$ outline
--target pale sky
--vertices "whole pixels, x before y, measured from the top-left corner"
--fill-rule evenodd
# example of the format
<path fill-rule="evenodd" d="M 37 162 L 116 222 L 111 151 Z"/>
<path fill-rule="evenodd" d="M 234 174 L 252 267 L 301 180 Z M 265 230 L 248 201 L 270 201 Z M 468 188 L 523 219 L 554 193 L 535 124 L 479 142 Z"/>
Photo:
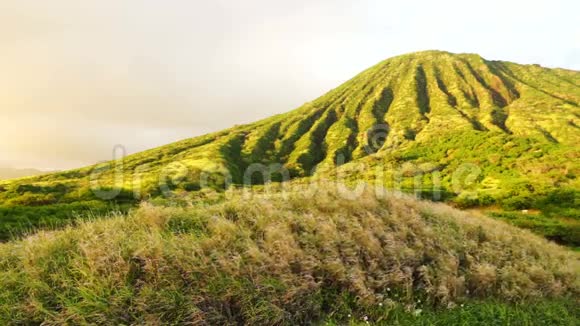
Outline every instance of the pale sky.
<path fill-rule="evenodd" d="M 486 58 L 580 70 L 580 1 L 464 1 L 296 0 L 292 1 L 254 0 L 237 1 L 117 0 L 0 0 L 0 140 L 0 166 L 58 169 L 74 168 L 112 158 L 113 146 L 121 144 L 131 153 L 288 111 L 323 94 L 366 68 L 394 55 L 429 49 L 477 53 Z"/>

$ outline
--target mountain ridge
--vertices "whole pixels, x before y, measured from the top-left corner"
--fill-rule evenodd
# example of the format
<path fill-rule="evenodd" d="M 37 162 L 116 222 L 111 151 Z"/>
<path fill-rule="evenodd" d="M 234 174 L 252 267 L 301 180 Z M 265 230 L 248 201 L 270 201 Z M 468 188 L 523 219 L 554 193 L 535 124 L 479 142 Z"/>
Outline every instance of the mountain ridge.
<path fill-rule="evenodd" d="M 23 168 L 1 167 L 0 165 L 0 180 L 6 180 L 20 178 L 29 177 L 44 174 L 53 173 L 57 171 L 41 170 L 30 168 Z"/>

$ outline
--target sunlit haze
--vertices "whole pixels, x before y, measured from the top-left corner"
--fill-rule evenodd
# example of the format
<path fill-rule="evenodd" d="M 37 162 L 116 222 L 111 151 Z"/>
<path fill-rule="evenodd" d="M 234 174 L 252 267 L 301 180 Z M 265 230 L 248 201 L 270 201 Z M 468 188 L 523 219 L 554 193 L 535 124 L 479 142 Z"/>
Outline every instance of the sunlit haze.
<path fill-rule="evenodd" d="M 278 1 L 129 1 L 125 0 L 75 1 L 0 0 L 0 112 L 4 122 L 0 131 L 0 166 L 46 169 L 68 169 L 111 159 L 113 147 L 120 143 L 131 153 L 288 111 L 325 93 L 369 66 L 394 55 L 429 49 L 477 53 L 485 58 L 580 70 L 580 2 L 574 1 L 487 1 L 474 6 L 465 1 Z"/>

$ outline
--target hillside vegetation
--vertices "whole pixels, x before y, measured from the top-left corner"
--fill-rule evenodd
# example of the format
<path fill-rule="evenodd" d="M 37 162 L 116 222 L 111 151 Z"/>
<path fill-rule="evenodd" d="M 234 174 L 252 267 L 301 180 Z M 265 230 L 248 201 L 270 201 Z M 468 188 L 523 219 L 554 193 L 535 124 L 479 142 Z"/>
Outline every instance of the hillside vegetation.
<path fill-rule="evenodd" d="M 297 189 L 285 194 L 255 195 L 247 199 L 241 191 L 231 191 L 226 202 L 212 203 L 213 198 L 188 203 L 187 207 L 161 207 L 145 204 L 127 216 L 113 216 L 52 232 L 42 231 L 21 240 L 0 244 L 0 324 L 70 324 L 158 324 L 218 325 L 233 324 L 290 325 L 326 322 L 330 324 L 371 323 L 414 325 L 438 322 L 475 325 L 505 324 L 518 325 L 578 325 L 578 296 L 580 290 L 578 256 L 528 232 L 485 217 L 466 214 L 441 204 L 422 202 L 401 194 L 378 196 L 367 188 L 357 199 L 348 199 L 328 184 L 325 191 Z"/>
<path fill-rule="evenodd" d="M 246 173 L 250 171 L 271 173 L 274 182 L 292 178 L 333 178 L 342 175 L 347 183 L 365 181 L 420 194 L 426 198 L 450 202 L 461 207 L 495 207 L 497 217 L 531 229 L 554 240 L 574 246 L 580 246 L 580 187 L 579 183 L 580 151 L 580 72 L 561 69 L 549 69 L 538 66 L 486 60 L 475 54 L 455 54 L 438 51 L 426 51 L 391 58 L 367 70 L 321 97 L 293 111 L 253 123 L 190 139 L 129 156 L 124 159 L 76 170 L 0 183 L 0 237 L 5 239 L 30 228 L 58 226 L 76 217 L 79 201 L 100 211 L 104 201 L 125 208 L 151 197 L 167 197 L 184 192 L 197 191 L 206 186 L 221 190 L 231 184 L 260 184 L 269 180 L 260 173 Z M 51 205 L 56 205 L 64 217 L 51 215 Z M 535 214 L 524 214 L 521 210 L 532 210 Z"/>

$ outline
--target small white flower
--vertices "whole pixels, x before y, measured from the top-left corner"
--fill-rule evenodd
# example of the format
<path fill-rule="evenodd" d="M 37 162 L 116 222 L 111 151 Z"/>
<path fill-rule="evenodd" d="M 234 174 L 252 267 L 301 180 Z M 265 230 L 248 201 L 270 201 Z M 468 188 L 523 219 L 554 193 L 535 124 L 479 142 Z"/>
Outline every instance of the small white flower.
<path fill-rule="evenodd" d="M 422 309 L 417 309 L 414 311 L 414 315 L 416 316 L 418 316 L 422 313 Z"/>
<path fill-rule="evenodd" d="M 421 302 L 420 298 L 417 302 L 417 303 L 421 303 Z"/>
<path fill-rule="evenodd" d="M 351 314 L 348 314 L 348 318 L 351 318 L 352 317 Z"/>
<path fill-rule="evenodd" d="M 378 304 L 380 308 L 381 307 L 383 306 L 383 303 L 380 303 Z"/>
<path fill-rule="evenodd" d="M 462 307 L 464 307 L 464 304 L 459 305 Z"/>
<path fill-rule="evenodd" d="M 387 291 L 390 292 L 392 290 L 389 288 L 387 288 Z"/>
<path fill-rule="evenodd" d="M 368 316 L 364 316 L 363 319 L 364 321 L 368 321 Z"/>

